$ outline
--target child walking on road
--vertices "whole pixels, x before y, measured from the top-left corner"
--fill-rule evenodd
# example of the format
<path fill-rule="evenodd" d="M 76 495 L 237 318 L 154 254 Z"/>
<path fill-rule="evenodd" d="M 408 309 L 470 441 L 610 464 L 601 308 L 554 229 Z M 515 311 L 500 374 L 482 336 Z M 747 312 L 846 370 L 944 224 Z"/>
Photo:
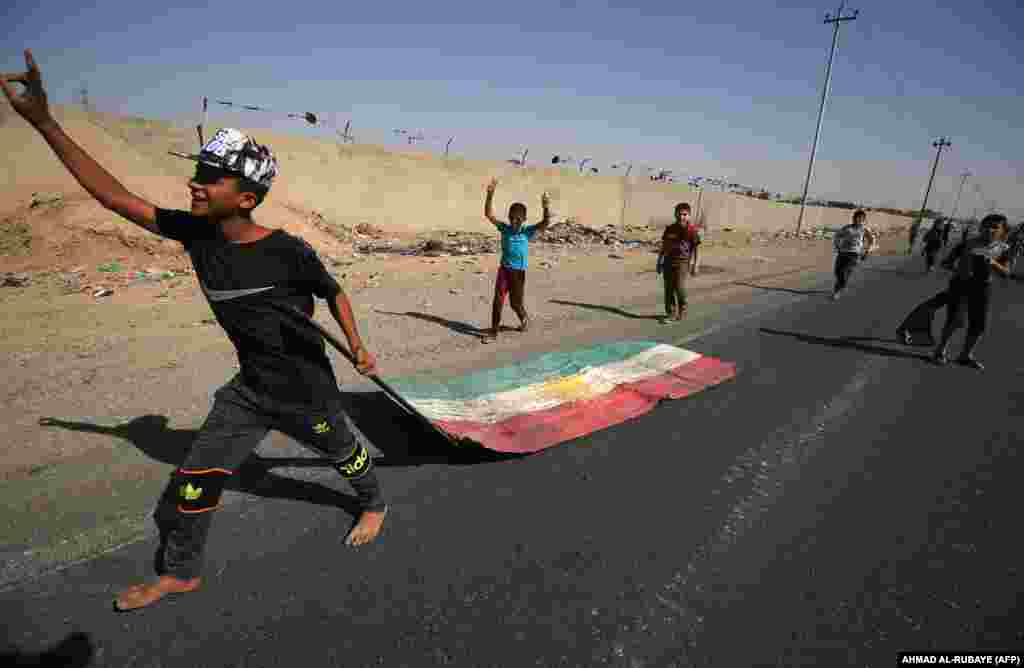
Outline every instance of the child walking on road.
<path fill-rule="evenodd" d="M 922 252 L 925 258 L 926 274 L 933 271 L 937 256 L 943 246 L 943 231 L 945 228 L 942 219 L 937 219 L 925 235 L 923 239 L 924 248 Z"/>
<path fill-rule="evenodd" d="M 832 300 L 838 300 L 848 284 L 850 278 L 855 267 L 875 246 L 875 233 L 865 225 L 866 213 L 862 210 L 857 210 L 853 215 L 853 222 L 843 227 L 835 236 L 834 247 L 837 254 L 834 271 L 836 280 L 832 296 Z"/>
<path fill-rule="evenodd" d="M 999 214 L 991 214 L 982 221 L 979 235 L 956 246 L 942 263 L 943 268 L 954 272 L 947 289 L 917 306 L 897 328 L 897 334 L 906 345 L 935 345 L 932 332 L 935 315 L 944 306 L 947 310 L 947 320 L 932 358 L 935 363 L 943 365 L 948 362 L 948 346 L 955 331 L 963 327 L 966 313 L 967 333 L 962 352 L 957 360 L 959 364 L 981 370 L 984 366 L 972 355 L 987 325 L 991 296 L 992 273 L 1009 276 L 1011 248 L 1007 240 L 1009 228 L 1006 218 Z"/>
<path fill-rule="evenodd" d="M 957 246 L 944 263 L 955 271 L 946 293 L 947 318 L 938 344 L 933 355 L 933 361 L 941 366 L 948 363 L 948 348 L 953 335 L 959 329 L 963 327 L 966 313 L 967 333 L 957 363 L 980 371 L 984 369 L 984 365 L 973 356 L 976 346 L 987 328 L 991 303 L 993 274 L 1009 276 L 1010 247 L 1006 240 L 1010 231 L 1007 218 L 1000 214 L 990 214 L 981 221 L 979 235 Z"/>
<path fill-rule="evenodd" d="M 154 234 L 179 241 L 190 256 L 201 287 L 217 319 L 237 349 L 241 372 L 216 392 L 214 405 L 181 467 L 174 474 L 164 498 L 176 498 L 177 507 L 162 530 L 160 579 L 131 587 L 115 598 L 116 609 L 129 610 L 151 605 L 167 595 L 199 590 L 202 557 L 214 510 L 218 508 L 226 482 L 272 428 L 330 456 L 337 471 L 356 491 L 362 512 L 345 543 L 359 546 L 377 538 L 387 510 L 365 441 L 352 428 L 323 341 L 316 329 L 301 327 L 274 308 L 281 304 L 312 316 L 315 296 L 328 300 L 330 311 L 345 333 L 359 373 L 373 375 L 376 361 L 359 336 L 349 299 L 307 243 L 300 238 L 256 224 L 251 215 L 265 197 L 278 170 L 272 152 L 235 129 L 223 129 L 194 156 L 197 171 L 187 184 L 192 194 L 191 212 L 161 209 L 131 193 L 66 134 L 51 115 L 38 66 L 26 50 L 27 72 L 0 76 L 5 96 L 15 110 L 37 130 L 82 187 L 105 207 Z M 15 95 L 14 83 L 22 84 L 26 91 Z"/>
<path fill-rule="evenodd" d="M 547 192 L 542 193 L 542 219 L 536 225 L 524 225 L 527 217 L 527 207 L 519 202 L 512 203 L 508 212 L 509 222 L 504 222 L 493 216 L 493 196 L 498 183 L 497 179 L 492 179 L 487 186 L 484 210 L 485 218 L 497 228 L 501 235 L 501 260 L 496 279 L 492 310 L 491 328 L 483 334 L 483 343 L 494 342 L 498 336 L 506 296 L 510 297 L 511 307 L 521 321 L 520 331 L 525 332 L 530 328 L 530 318 L 524 305 L 526 274 L 528 263 L 529 242 L 535 235 L 548 227 L 550 223 L 550 199 Z"/>
<path fill-rule="evenodd" d="M 661 322 L 681 321 L 688 310 L 688 297 L 686 288 L 687 276 L 695 276 L 698 270 L 699 248 L 702 241 L 699 229 L 690 222 L 691 209 L 689 203 L 681 203 L 675 206 L 673 223 L 667 227 L 663 234 L 662 243 L 657 262 L 657 270 L 663 277 L 665 308 L 666 317 Z"/>

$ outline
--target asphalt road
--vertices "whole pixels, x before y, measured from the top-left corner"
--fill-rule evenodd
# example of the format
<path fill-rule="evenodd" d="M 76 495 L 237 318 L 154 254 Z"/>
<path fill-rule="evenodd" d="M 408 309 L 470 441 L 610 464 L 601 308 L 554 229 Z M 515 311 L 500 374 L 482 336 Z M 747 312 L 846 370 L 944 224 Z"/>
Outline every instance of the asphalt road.
<path fill-rule="evenodd" d="M 877 258 L 860 268 L 841 302 L 827 300 L 828 276 L 800 290 L 764 288 L 753 305 L 724 314 L 718 326 L 685 346 L 738 363 L 737 379 L 682 401 L 666 403 L 643 418 L 529 457 L 491 460 L 451 457 L 408 426 L 411 444 L 397 443 L 392 420 L 380 474 L 393 505 L 380 542 L 355 551 L 341 545 L 352 516 L 328 502 L 255 495 L 220 512 L 211 531 L 205 589 L 128 615 L 111 611 L 113 593 L 150 575 L 155 543 L 138 543 L 0 592 L 0 657 L 22 665 L 165 666 L 690 666 L 890 666 L 900 651 L 988 649 L 1024 651 L 1024 582 L 1020 572 L 1018 422 L 1024 405 L 1023 364 L 1016 345 L 1024 329 L 1024 283 L 997 283 L 990 332 L 979 350 L 987 371 L 929 365 L 926 350 L 897 343 L 893 329 L 912 306 L 942 288 L 945 277 L 920 275 L 920 259 Z"/>

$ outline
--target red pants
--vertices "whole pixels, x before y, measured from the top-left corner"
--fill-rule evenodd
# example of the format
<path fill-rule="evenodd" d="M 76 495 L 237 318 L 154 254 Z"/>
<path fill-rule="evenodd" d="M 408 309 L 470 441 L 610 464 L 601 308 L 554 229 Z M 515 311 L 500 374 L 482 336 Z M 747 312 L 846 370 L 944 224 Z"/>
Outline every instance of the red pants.
<path fill-rule="evenodd" d="M 506 296 L 510 296 L 511 307 L 522 320 L 526 320 L 527 316 L 523 303 L 525 289 L 526 271 L 500 266 L 496 278 L 494 299 L 492 313 L 492 328 L 496 333 L 500 325 L 501 316 Z"/>

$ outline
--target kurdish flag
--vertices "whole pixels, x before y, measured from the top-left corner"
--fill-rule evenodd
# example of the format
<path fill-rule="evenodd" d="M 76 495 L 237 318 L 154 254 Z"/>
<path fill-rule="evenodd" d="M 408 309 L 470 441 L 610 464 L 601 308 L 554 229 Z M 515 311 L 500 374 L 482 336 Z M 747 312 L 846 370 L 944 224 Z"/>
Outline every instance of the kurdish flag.
<path fill-rule="evenodd" d="M 662 400 L 682 398 L 734 377 L 736 365 L 687 350 L 656 342 L 624 341 L 568 352 L 547 353 L 510 366 L 479 372 L 442 382 L 419 382 L 409 379 L 392 382 L 392 387 L 413 407 L 458 442 L 472 442 L 492 450 L 510 453 L 532 453 L 642 415 Z"/>

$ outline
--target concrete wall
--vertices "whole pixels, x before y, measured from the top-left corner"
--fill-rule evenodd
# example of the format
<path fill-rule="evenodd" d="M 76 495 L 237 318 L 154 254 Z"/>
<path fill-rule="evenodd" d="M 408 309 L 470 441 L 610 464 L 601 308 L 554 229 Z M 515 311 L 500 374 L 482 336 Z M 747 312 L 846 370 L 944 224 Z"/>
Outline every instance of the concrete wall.
<path fill-rule="evenodd" d="M 550 191 L 557 220 L 570 217 L 591 226 L 667 223 L 677 202 L 689 201 L 696 211 L 699 193 L 687 186 L 655 183 L 639 178 L 581 174 L 553 166 L 521 169 L 513 164 L 453 158 L 447 161 L 435 155 L 392 150 L 370 145 L 342 146 L 333 142 L 249 129 L 259 142 L 269 144 L 280 160 L 281 173 L 267 201 L 276 205 L 321 212 L 331 221 L 346 224 L 369 222 L 397 234 L 442 229 L 487 229 L 482 215 L 485 184 L 494 176 L 501 181 L 495 200 L 496 213 L 503 218 L 512 201 L 527 203 L 531 220 L 539 218 L 541 192 Z M 58 114 L 70 134 L 125 184 L 158 203 L 181 207 L 188 197 L 185 182 L 195 165 L 167 154 L 169 150 L 195 152 L 198 142 L 193 128 L 176 128 L 167 123 L 99 114 L 87 115 L 75 108 L 61 108 Z M 0 142 L 6 149 L 0 157 L 0 210 L 9 209 L 14 198 L 24 199 L 26 190 L 80 191 L 43 141 L 19 118 L 7 116 L 0 127 Z M 725 227 L 752 230 L 794 230 L 799 207 L 722 193 L 706 192 L 700 195 L 700 214 L 710 234 Z M 849 211 L 808 206 L 803 227 L 839 226 L 851 220 Z M 881 228 L 909 225 L 909 219 L 872 213 L 868 223 Z M 205 136 L 210 137 L 217 128 L 207 127 Z"/>

